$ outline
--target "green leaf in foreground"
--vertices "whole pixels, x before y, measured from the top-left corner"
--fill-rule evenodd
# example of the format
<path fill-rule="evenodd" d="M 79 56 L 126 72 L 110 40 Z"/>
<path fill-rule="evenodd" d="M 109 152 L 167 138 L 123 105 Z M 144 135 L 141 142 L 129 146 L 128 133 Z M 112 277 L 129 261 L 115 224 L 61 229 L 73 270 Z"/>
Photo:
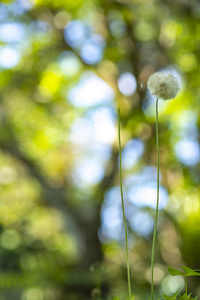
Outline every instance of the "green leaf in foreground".
<path fill-rule="evenodd" d="M 186 275 L 182 272 L 173 268 L 169 267 L 168 270 L 169 274 L 173 276 L 182 275 L 180 276 L 184 276 Z"/>
<path fill-rule="evenodd" d="M 191 297 L 191 293 L 187 295 L 186 296 L 186 292 L 185 294 L 181 296 L 178 300 L 196 300 L 199 298 L 197 296 L 194 298 Z"/>
<path fill-rule="evenodd" d="M 182 270 L 183 269 L 185 273 L 183 273 L 183 272 L 173 268 L 169 267 L 168 270 L 169 274 L 173 276 L 181 275 L 182 276 L 200 276 L 200 274 L 199 270 L 193 270 L 185 266 L 182 266 Z"/>
<path fill-rule="evenodd" d="M 186 276 L 200 276 L 200 272 L 198 272 L 195 270 L 193 270 L 185 266 L 182 266 L 182 268 L 184 271 Z"/>
<path fill-rule="evenodd" d="M 186 293 L 182 295 L 179 299 L 180 300 L 190 300 L 188 299 L 192 300 L 190 297 L 191 294 L 187 295 Z"/>
<path fill-rule="evenodd" d="M 179 293 L 179 291 L 177 291 L 174 295 L 170 296 L 163 294 L 163 298 L 166 300 L 176 300 L 176 298 Z"/>

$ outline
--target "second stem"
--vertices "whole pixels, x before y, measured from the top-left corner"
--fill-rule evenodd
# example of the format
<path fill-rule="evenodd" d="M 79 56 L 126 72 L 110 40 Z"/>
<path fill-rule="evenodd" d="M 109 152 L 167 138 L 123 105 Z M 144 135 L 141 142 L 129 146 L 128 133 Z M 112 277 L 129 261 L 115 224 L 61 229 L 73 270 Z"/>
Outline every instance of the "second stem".
<path fill-rule="evenodd" d="M 131 300 L 131 289 L 130 272 L 129 260 L 128 247 L 128 236 L 126 222 L 125 212 L 124 203 L 123 195 L 122 182 L 122 170 L 121 153 L 121 144 L 120 127 L 120 109 L 118 109 L 118 132 L 119 150 L 119 161 L 120 179 L 120 187 L 121 195 L 122 207 L 123 217 L 125 233 L 126 248 L 127 266 L 127 270 L 128 286 L 129 296 L 129 300 Z"/>
<path fill-rule="evenodd" d="M 151 300 L 153 300 L 153 294 L 154 296 L 153 289 L 153 270 L 154 264 L 155 246 L 156 235 L 157 223 L 158 215 L 159 197 L 159 146 L 158 129 L 158 99 L 157 97 L 156 104 L 156 136 L 157 154 L 157 196 L 156 211 L 155 222 L 153 238 L 152 250 L 151 265 Z"/>

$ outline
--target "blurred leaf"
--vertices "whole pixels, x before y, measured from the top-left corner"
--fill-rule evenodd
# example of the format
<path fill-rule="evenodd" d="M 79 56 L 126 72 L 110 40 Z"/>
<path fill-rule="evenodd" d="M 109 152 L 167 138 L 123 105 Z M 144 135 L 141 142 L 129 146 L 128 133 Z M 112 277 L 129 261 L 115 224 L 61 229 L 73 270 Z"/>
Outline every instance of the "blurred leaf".
<path fill-rule="evenodd" d="M 186 293 L 182 295 L 179 299 L 180 300 L 189 300 L 190 299 L 190 295 L 192 294 L 186 295 Z"/>
<path fill-rule="evenodd" d="M 195 271 L 196 270 L 193 270 L 185 266 L 182 266 L 182 268 L 185 272 L 187 277 L 188 276 L 200 276 L 200 273 Z"/>
<path fill-rule="evenodd" d="M 177 291 L 174 295 L 170 296 L 168 296 L 164 294 L 163 293 L 163 298 L 167 300 L 176 300 L 176 298 L 179 293 L 179 291 Z"/>
<path fill-rule="evenodd" d="M 179 275 L 184 276 L 186 275 L 182 272 L 173 268 L 169 267 L 168 269 L 168 273 L 169 271 L 170 275 L 175 276 Z"/>

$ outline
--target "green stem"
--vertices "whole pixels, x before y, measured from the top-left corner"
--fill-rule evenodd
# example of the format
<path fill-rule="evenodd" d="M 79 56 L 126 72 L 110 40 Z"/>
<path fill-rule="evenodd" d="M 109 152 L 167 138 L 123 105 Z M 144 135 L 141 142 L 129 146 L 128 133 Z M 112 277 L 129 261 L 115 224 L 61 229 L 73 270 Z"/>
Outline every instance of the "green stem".
<path fill-rule="evenodd" d="M 152 250 L 151 265 L 151 300 L 153 300 L 153 270 L 154 262 L 155 244 L 156 234 L 157 224 L 158 214 L 159 196 L 159 146 L 158 129 L 158 99 L 157 97 L 156 104 L 156 136 L 157 154 L 157 198 L 156 211 L 155 222 L 153 238 Z"/>
<path fill-rule="evenodd" d="M 185 292 L 187 296 L 187 277 L 185 273 Z"/>
<path fill-rule="evenodd" d="M 120 172 L 120 189 L 121 193 L 122 207 L 123 217 L 125 233 L 126 247 L 127 266 L 127 273 L 128 283 L 129 299 L 131 300 L 131 289 L 130 272 L 129 260 L 128 245 L 128 238 L 126 222 L 125 212 L 124 205 L 123 193 L 122 184 L 122 171 L 121 154 L 121 145 L 120 128 L 120 109 L 118 109 L 118 131 L 119 149 L 119 158 L 120 164 L 119 168 Z"/>

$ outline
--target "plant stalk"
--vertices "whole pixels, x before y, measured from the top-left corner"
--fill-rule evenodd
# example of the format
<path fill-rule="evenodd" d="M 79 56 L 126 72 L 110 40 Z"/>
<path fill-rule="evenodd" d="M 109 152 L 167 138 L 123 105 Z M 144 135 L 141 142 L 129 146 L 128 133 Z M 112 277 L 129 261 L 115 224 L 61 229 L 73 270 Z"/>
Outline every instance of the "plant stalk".
<path fill-rule="evenodd" d="M 185 291 L 187 297 L 187 277 L 185 273 Z"/>
<path fill-rule="evenodd" d="M 130 272 L 129 260 L 128 245 L 128 238 L 127 229 L 125 213 L 124 204 L 123 194 L 122 183 L 122 170 L 121 153 L 121 145 L 120 128 L 120 109 L 118 109 L 118 132 L 119 150 L 119 158 L 120 166 L 119 164 L 120 178 L 120 187 L 121 195 L 122 207 L 123 217 L 125 233 L 126 248 L 127 266 L 127 273 L 128 285 L 129 299 L 131 300 L 131 289 Z"/>
<path fill-rule="evenodd" d="M 152 250 L 151 265 L 151 300 L 153 300 L 154 295 L 153 286 L 153 271 L 154 263 L 155 245 L 156 235 L 157 223 L 158 215 L 159 197 L 159 146 L 158 129 L 158 99 L 157 97 L 156 104 L 156 136 L 157 154 L 157 196 L 156 211 L 155 222 L 153 238 Z"/>

